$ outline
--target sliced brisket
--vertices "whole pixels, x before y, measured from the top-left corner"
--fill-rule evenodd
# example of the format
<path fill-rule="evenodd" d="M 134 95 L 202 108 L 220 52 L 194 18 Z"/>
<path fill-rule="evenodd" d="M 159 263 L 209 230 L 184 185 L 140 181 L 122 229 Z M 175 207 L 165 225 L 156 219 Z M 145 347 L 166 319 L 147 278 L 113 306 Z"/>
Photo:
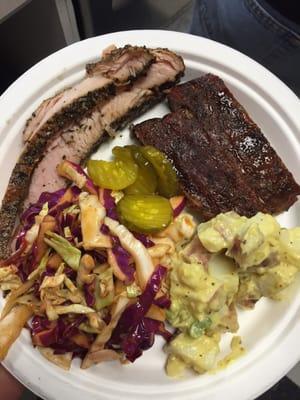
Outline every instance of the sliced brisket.
<path fill-rule="evenodd" d="M 88 75 L 81 81 L 70 88 L 64 90 L 51 98 L 44 101 L 33 114 L 26 126 L 24 132 L 24 139 L 27 143 L 12 173 L 2 204 L 0 212 L 0 258 L 7 257 L 10 252 L 9 245 L 18 215 L 21 210 L 29 189 L 32 174 L 47 148 L 61 132 L 69 127 L 78 125 L 81 119 L 90 115 L 97 105 L 101 104 L 116 92 L 116 83 L 120 85 L 120 75 L 124 84 L 141 74 L 141 62 L 137 62 L 137 73 L 132 63 L 128 69 L 126 64 L 122 64 L 122 72 L 109 69 L 105 76 L 96 71 Z M 136 51 L 143 54 L 143 59 L 142 63 L 146 70 L 155 59 L 147 49 L 136 47 L 132 50 L 127 47 L 127 51 Z M 124 58 L 124 49 L 117 49 L 113 59 Z M 105 56 L 99 63 L 105 66 L 110 63 Z M 116 81 L 114 75 L 116 71 Z"/>
<path fill-rule="evenodd" d="M 154 49 L 149 50 L 154 57 L 154 61 L 149 68 L 146 75 L 139 78 L 130 86 L 124 87 L 118 89 L 116 95 L 98 107 L 96 107 L 90 116 L 82 119 L 79 124 L 70 127 L 65 130 L 47 147 L 42 159 L 35 169 L 32 178 L 27 199 L 27 204 L 36 202 L 41 192 L 58 190 L 67 183 L 57 175 L 56 166 L 65 158 L 76 163 L 82 164 L 104 139 L 106 132 L 114 134 L 114 131 L 120 129 L 150 107 L 162 99 L 164 95 L 162 88 L 173 86 L 183 74 L 184 66 L 182 59 L 168 50 Z"/>
<path fill-rule="evenodd" d="M 42 191 L 53 191 L 65 186 L 66 182 L 56 175 L 56 166 L 65 158 L 81 164 L 93 152 L 103 139 L 104 134 L 119 128 L 160 100 L 163 96 L 162 88 L 173 86 L 184 73 L 184 65 L 182 59 L 170 51 L 161 49 L 149 50 L 145 48 L 127 46 L 122 49 L 114 49 L 112 56 L 108 51 L 100 62 L 87 66 L 88 75 L 85 79 L 75 86 L 60 93 L 50 99 L 44 101 L 27 124 L 24 134 L 27 144 L 14 169 L 0 211 L 0 259 L 8 256 L 10 252 L 9 245 L 17 218 L 27 197 L 26 204 L 36 201 Z M 90 91 L 92 82 L 98 84 L 94 91 Z M 85 95 L 81 96 L 85 89 L 89 90 Z"/>

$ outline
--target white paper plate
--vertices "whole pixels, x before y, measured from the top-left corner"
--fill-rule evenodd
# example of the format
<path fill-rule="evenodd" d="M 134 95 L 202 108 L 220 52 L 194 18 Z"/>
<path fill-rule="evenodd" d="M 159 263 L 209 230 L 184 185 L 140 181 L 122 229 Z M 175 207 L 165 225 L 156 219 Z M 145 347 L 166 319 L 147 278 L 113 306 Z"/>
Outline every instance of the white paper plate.
<path fill-rule="evenodd" d="M 41 397 L 48 399 L 94 400 L 119 399 L 137 400 L 146 399 L 198 399 L 225 399 L 238 400 L 253 399 L 281 378 L 300 358 L 299 338 L 300 334 L 300 297 L 294 296 L 299 287 L 299 281 L 293 287 L 287 301 L 277 303 L 264 299 L 259 302 L 254 311 L 239 312 L 240 330 L 245 345 L 248 350 L 247 354 L 227 369 L 215 375 L 189 376 L 184 380 L 173 380 L 166 377 L 164 370 L 165 355 L 162 350 L 163 341 L 158 338 L 154 347 L 132 365 L 122 366 L 115 362 L 111 362 L 96 366 L 88 370 L 79 370 L 79 362 L 74 363 L 70 372 L 65 372 L 44 360 L 31 345 L 28 332 L 24 331 L 9 353 L 5 365 L 20 381 Z M 84 75 L 85 63 L 97 58 L 105 47 L 113 43 L 120 47 L 128 43 L 153 47 L 167 47 L 183 55 L 186 65 L 185 81 L 211 71 L 224 79 L 226 83 L 264 132 L 300 183 L 300 156 L 300 108 L 298 98 L 271 73 L 247 57 L 227 47 L 209 40 L 185 34 L 165 31 L 131 31 L 105 35 L 77 43 L 54 54 L 39 63 L 17 80 L 3 95 L 0 100 L 1 119 L 0 124 L 0 169 L 1 173 L 0 192 L 2 197 L 10 174 L 21 149 L 21 134 L 24 123 L 40 102 L 60 89 L 73 83 Z M 280 216 L 280 222 L 287 227 L 300 225 L 300 208 L 298 202 L 289 212 Z M 163 115 L 168 111 L 166 105 L 162 103 L 139 119 Z M 107 157 L 113 144 L 101 145 L 96 156 Z M 130 141 L 126 129 L 113 145 Z"/>

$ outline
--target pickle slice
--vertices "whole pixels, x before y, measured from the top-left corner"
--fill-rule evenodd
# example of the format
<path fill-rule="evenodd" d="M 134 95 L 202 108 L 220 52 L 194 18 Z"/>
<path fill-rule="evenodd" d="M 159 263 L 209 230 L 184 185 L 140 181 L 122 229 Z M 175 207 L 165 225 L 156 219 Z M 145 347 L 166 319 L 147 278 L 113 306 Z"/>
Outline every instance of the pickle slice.
<path fill-rule="evenodd" d="M 128 160 L 122 160 L 118 159 L 113 161 L 93 160 L 88 160 L 87 165 L 88 173 L 92 180 L 98 185 L 103 188 L 115 190 L 121 190 L 134 183 L 137 177 L 138 173 L 138 168 L 136 164 L 132 161 Z"/>
<path fill-rule="evenodd" d="M 141 148 L 142 155 L 153 165 L 158 177 L 158 185 L 157 190 L 159 194 L 168 198 L 169 198 L 177 194 L 178 190 L 178 183 L 176 173 L 172 165 L 163 153 L 151 146 L 145 146 Z"/>
<path fill-rule="evenodd" d="M 132 153 L 128 145 L 125 147 L 117 146 L 112 149 L 112 152 L 116 159 L 121 160 L 125 162 L 129 161 L 134 162 Z"/>
<path fill-rule="evenodd" d="M 126 195 L 117 203 L 117 209 L 121 222 L 131 230 L 143 233 L 153 233 L 162 230 L 168 226 L 172 219 L 172 209 L 168 200 L 164 197 L 153 195 L 140 195 L 137 194 L 133 195 Z"/>
<path fill-rule="evenodd" d="M 156 190 L 157 186 L 157 175 L 152 165 L 142 154 L 139 146 L 132 145 L 130 146 L 126 146 L 126 150 L 130 150 L 135 163 L 138 165 L 138 175 L 136 181 L 125 189 L 125 194 L 154 194 Z"/>

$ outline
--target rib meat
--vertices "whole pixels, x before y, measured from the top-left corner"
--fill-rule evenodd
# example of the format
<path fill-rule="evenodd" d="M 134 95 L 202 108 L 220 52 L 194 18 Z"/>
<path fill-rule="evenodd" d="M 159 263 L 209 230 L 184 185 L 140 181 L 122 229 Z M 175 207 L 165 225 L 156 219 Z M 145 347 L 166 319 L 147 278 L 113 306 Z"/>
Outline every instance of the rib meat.
<path fill-rule="evenodd" d="M 261 205 L 255 193 L 249 188 L 231 162 L 224 156 L 222 147 L 200 127 L 197 119 L 186 108 L 177 112 L 169 114 L 161 120 L 157 119 L 149 120 L 137 125 L 132 129 L 135 136 L 144 144 L 151 145 L 163 151 L 174 164 L 179 176 L 182 189 L 193 205 L 200 209 L 204 219 L 209 219 L 221 212 L 233 209 L 241 214 L 252 215 Z"/>
<path fill-rule="evenodd" d="M 296 200 L 300 192 L 300 188 L 293 177 L 261 131 L 259 127 L 254 123 L 243 107 L 235 98 L 219 77 L 211 74 L 207 74 L 199 78 L 177 86 L 170 91 L 168 99 L 171 110 L 175 111 L 183 108 L 190 110 L 197 118 L 202 129 L 209 133 L 222 147 L 225 154 L 235 160 L 236 166 L 246 183 L 257 194 L 263 206 L 259 210 L 263 209 L 271 213 L 276 214 L 288 209 Z"/>
<path fill-rule="evenodd" d="M 251 216 L 259 211 L 271 213 L 278 213 L 287 209 L 296 201 L 300 188 L 294 180 L 292 176 L 260 130 L 218 77 L 209 74 L 200 78 L 172 88 L 168 96 L 170 107 L 174 112 L 169 114 L 162 119 L 154 119 L 146 121 L 133 127 L 133 134 L 144 144 L 153 145 L 165 153 L 173 163 L 178 173 L 182 189 L 189 199 L 191 204 L 199 210 L 204 219 L 209 219 L 219 213 L 234 210 L 242 215 Z"/>

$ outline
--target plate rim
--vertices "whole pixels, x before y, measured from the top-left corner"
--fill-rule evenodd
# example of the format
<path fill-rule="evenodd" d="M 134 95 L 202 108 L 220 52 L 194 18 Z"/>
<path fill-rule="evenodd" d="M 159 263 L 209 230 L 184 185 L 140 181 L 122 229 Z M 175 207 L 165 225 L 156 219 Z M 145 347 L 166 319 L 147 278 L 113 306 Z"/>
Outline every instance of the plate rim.
<path fill-rule="evenodd" d="M 7 113 L 7 117 L 12 114 L 9 105 L 16 101 L 16 95 L 31 81 L 35 78 L 38 79 L 51 64 L 54 64 L 67 57 L 68 53 L 72 54 L 82 48 L 87 47 L 94 42 L 99 49 L 105 47 L 102 43 L 110 41 L 118 41 L 126 35 L 132 36 L 130 40 L 134 43 L 134 35 L 151 36 L 153 42 L 176 41 L 177 37 L 179 42 L 184 39 L 194 44 L 211 46 L 225 55 L 230 55 L 229 58 L 233 58 L 239 61 L 239 74 L 244 73 L 248 67 L 253 71 L 256 78 L 251 81 L 261 93 L 269 93 L 272 103 L 285 114 L 290 124 L 295 127 L 297 136 L 299 141 L 300 112 L 295 113 L 296 108 L 300 111 L 300 102 L 296 95 L 283 83 L 278 78 L 265 68 L 250 58 L 241 53 L 226 46 L 208 39 L 184 33 L 160 30 L 130 30 L 111 33 L 84 40 L 61 49 L 42 60 L 27 71 L 19 78 L 4 92 L 0 98 L 0 109 Z M 277 372 L 276 378 L 268 377 L 267 382 L 255 394 L 256 396 L 264 391 L 293 366 L 296 362 L 300 360 L 300 349 L 298 353 L 294 351 L 289 355 L 291 362 L 286 364 L 285 371 Z M 25 377 L 20 376 L 20 371 L 14 371 L 8 357 L 8 359 L 3 363 L 5 367 L 33 392 L 42 397 L 49 396 L 49 393 L 44 393 L 38 387 L 34 388 L 27 383 Z M 296 329 L 300 334 L 300 323 L 295 321 L 288 333 L 281 341 L 281 349 L 283 343 L 290 348 L 296 348 L 296 343 L 295 338 L 292 334 Z M 274 100 L 266 88 L 271 82 L 273 86 L 272 91 L 279 93 L 285 98 L 285 104 L 284 109 L 281 105 L 279 100 Z M 233 70 L 231 62 L 224 57 L 224 63 L 228 69 Z M 277 347 L 274 353 L 279 358 L 281 353 Z M 0 132 L 6 128 L 0 124 Z M 176 50 L 176 46 L 168 46 L 171 48 Z M 195 398 L 193 393 L 188 398 Z M 215 57 L 211 54 L 211 58 L 215 59 L 220 57 Z M 254 397 L 249 397 L 245 397 L 246 400 Z M 129 395 L 132 400 L 132 394 Z M 151 39 L 148 37 L 147 42 Z M 2 144 L 0 150 L 2 152 Z"/>

